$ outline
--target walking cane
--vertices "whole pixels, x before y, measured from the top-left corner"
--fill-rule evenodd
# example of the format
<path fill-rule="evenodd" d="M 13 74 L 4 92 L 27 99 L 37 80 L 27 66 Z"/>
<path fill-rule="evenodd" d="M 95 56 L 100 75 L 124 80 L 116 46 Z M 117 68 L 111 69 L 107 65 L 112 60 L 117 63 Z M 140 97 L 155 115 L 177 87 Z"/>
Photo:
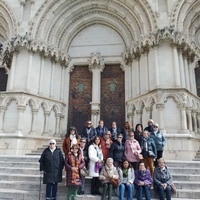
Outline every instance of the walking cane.
<path fill-rule="evenodd" d="M 40 173 L 40 178 L 39 191 L 39 200 L 41 199 L 41 190 L 42 178 L 42 173 Z"/>

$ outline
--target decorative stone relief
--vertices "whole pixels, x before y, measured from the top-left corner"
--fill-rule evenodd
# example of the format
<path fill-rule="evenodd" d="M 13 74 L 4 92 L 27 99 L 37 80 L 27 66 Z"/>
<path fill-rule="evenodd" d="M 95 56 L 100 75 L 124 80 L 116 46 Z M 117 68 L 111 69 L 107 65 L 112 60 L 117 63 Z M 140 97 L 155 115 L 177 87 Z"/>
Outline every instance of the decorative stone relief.
<path fill-rule="evenodd" d="M 89 61 L 89 70 L 91 73 L 93 68 L 94 69 L 96 68 L 101 70 L 101 72 L 102 72 L 105 66 L 104 64 L 104 60 L 102 58 L 100 53 L 98 52 L 93 52 L 95 53 L 91 53 L 90 58 L 88 61 Z"/>

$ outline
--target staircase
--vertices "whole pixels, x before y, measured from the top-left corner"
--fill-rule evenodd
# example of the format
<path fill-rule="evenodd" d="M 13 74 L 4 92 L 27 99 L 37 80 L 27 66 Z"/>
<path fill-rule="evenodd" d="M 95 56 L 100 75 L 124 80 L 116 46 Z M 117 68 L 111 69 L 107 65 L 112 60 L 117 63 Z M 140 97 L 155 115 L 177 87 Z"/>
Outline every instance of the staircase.
<path fill-rule="evenodd" d="M 195 156 L 194 161 L 200 161 L 200 149 L 199 149 Z"/>
<path fill-rule="evenodd" d="M 40 155 L 9 156 L 3 155 L 0 158 L 0 200 L 38 200 L 39 194 L 39 185 L 40 181 L 39 166 L 39 162 L 38 162 Z M 183 200 L 190 199 L 200 199 L 200 161 L 193 161 L 189 162 L 183 161 L 167 161 L 167 165 L 173 177 L 175 184 L 177 188 L 177 194 L 171 199 Z M 78 196 L 78 200 L 88 199 L 89 200 L 99 200 L 102 198 L 100 196 L 96 196 L 90 195 L 90 184 L 91 178 L 87 176 L 86 182 L 86 186 L 85 195 Z M 66 196 L 65 177 L 65 172 L 63 172 L 63 182 L 59 184 L 58 195 L 57 200 L 66 200 Z M 45 200 L 45 185 L 42 184 L 41 200 Z M 152 189 L 152 196 L 156 199 L 154 193 Z M 115 195 L 112 200 L 116 200 L 118 199 Z"/>

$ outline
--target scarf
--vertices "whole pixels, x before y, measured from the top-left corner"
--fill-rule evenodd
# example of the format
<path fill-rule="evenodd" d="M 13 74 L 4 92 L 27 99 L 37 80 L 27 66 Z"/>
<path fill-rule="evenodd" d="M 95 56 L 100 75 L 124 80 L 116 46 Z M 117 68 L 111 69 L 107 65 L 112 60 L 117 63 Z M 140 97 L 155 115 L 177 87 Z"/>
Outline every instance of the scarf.
<path fill-rule="evenodd" d="M 72 153 L 70 154 L 70 158 L 72 165 L 72 167 L 74 167 L 78 168 L 79 164 L 80 166 L 81 160 L 81 154 L 77 155 L 75 155 Z M 76 184 L 76 179 L 80 178 L 79 177 L 79 173 L 74 171 L 72 171 L 72 181 L 70 181 L 74 184 Z"/>
<path fill-rule="evenodd" d="M 128 177 L 128 169 L 123 169 L 123 178 L 124 178 Z"/>
<path fill-rule="evenodd" d="M 76 135 L 74 134 L 70 134 L 70 138 L 71 142 L 70 146 L 72 147 L 72 145 L 77 144 L 77 142 Z"/>

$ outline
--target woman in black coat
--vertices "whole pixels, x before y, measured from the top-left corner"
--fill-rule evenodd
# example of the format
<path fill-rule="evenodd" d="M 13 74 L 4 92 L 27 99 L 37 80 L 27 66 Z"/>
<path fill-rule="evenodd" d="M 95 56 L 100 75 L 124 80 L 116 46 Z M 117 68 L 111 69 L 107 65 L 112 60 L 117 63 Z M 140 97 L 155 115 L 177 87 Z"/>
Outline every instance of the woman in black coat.
<path fill-rule="evenodd" d="M 56 141 L 53 139 L 52 138 L 49 142 L 49 147 L 44 150 L 39 161 L 40 163 L 40 172 L 43 173 L 43 184 L 46 184 L 46 200 L 50 199 L 55 200 L 56 200 L 57 188 L 57 183 L 62 182 L 62 172 L 64 165 L 64 160 L 63 155 L 60 149 L 56 147 Z M 51 196 L 52 193 L 52 198 Z"/>

